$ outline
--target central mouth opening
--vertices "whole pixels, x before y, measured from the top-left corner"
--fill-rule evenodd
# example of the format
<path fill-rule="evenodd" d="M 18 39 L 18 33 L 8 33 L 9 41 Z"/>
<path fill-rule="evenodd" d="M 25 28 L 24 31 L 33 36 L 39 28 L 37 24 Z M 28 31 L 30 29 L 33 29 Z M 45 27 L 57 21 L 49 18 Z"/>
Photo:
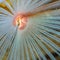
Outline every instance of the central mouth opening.
<path fill-rule="evenodd" d="M 25 29 L 28 21 L 27 16 L 26 16 L 22 14 L 18 14 L 14 17 L 13 24 L 14 26 L 18 26 L 18 29 L 23 30 Z"/>

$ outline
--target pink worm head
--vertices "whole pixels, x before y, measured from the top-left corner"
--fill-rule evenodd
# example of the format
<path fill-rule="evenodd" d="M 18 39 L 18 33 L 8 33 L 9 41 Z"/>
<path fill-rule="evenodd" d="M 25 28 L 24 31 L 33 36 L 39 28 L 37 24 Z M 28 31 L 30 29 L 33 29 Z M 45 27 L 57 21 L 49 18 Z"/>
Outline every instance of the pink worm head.
<path fill-rule="evenodd" d="M 28 21 L 28 17 L 23 14 L 18 13 L 14 18 L 13 20 L 13 24 L 14 26 L 18 25 L 18 29 L 22 30 L 25 29 L 26 26 Z"/>

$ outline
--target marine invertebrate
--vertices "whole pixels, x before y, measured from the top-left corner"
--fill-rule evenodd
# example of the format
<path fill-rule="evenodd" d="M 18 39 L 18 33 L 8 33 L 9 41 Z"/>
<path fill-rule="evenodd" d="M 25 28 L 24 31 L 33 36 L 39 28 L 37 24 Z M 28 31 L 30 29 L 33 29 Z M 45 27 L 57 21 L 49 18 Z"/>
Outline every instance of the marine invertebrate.
<path fill-rule="evenodd" d="M 46 60 L 48 59 L 46 58 L 45 54 L 47 54 L 51 60 L 56 60 L 54 56 L 51 52 L 52 51 L 54 51 L 59 57 L 60 55 L 60 46 L 57 45 L 58 42 L 60 45 L 60 12 L 59 14 L 60 10 L 60 2 L 59 0 L 53 1 L 55 0 L 48 0 L 42 1 L 44 0 L 9 0 L 10 2 L 10 3 L 6 1 L 2 3 L 6 5 L 6 8 L 0 7 L 0 58 L 1 60 L 5 58 L 3 57 L 5 57 L 7 53 L 7 57 L 6 60 L 36 60 L 36 58 Z"/>
<path fill-rule="evenodd" d="M 19 13 L 14 17 L 13 24 L 14 26 L 18 25 L 20 30 L 23 30 L 26 26 L 28 21 L 28 17 L 23 14 Z"/>

